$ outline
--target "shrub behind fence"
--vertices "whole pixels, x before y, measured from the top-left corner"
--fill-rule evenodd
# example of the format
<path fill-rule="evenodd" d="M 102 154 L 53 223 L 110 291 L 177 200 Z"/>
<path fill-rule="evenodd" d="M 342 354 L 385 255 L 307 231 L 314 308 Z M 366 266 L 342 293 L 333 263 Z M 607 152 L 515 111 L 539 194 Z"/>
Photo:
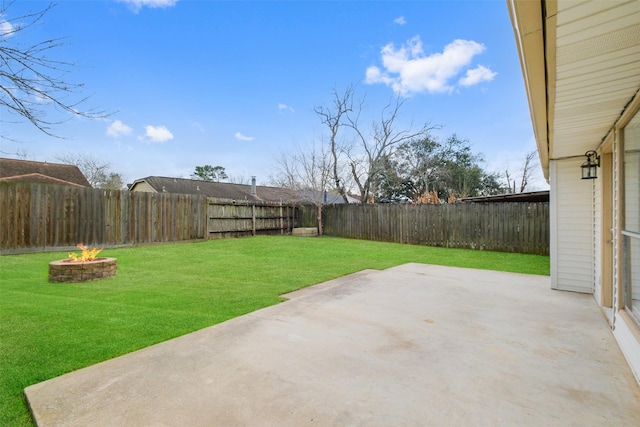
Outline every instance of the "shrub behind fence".
<path fill-rule="evenodd" d="M 348 204 L 326 205 L 323 211 L 324 223 L 324 233 L 330 236 L 443 247 L 461 248 L 549 255 L 549 203 L 458 203 L 456 204 L 428 205 L 389 204 L 366 205 Z M 316 226 L 315 208 L 306 206 L 300 218 L 303 226 Z"/>

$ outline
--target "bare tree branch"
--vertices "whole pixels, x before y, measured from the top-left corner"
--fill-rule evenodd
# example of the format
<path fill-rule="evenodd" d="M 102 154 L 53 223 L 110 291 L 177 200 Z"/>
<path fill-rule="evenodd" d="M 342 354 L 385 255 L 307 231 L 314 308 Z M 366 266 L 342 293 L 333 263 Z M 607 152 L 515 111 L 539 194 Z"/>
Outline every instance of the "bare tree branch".
<path fill-rule="evenodd" d="M 520 185 L 520 193 L 524 192 L 527 187 L 535 169 L 537 165 L 536 164 L 535 159 L 538 151 L 533 151 L 526 154 L 522 172 L 522 177 Z"/>
<path fill-rule="evenodd" d="M 331 175 L 331 154 L 326 150 L 324 144 L 314 145 L 307 149 L 296 148 L 293 152 L 282 153 L 276 161 L 279 169 L 278 175 L 272 178 L 272 183 L 279 186 L 293 190 L 300 201 L 313 204 L 316 208 L 317 212 L 318 233 L 321 237 L 323 233 L 322 210 L 326 202 L 326 192 L 329 186 L 328 182 Z"/>
<path fill-rule="evenodd" d="M 525 154 L 522 168 L 519 172 L 520 176 L 519 180 L 520 182 L 519 186 L 516 186 L 516 179 L 512 179 L 511 173 L 508 168 L 505 171 L 505 177 L 506 179 L 508 192 L 519 193 L 525 192 L 528 189 L 530 182 L 534 175 L 536 170 L 539 165 L 537 161 L 537 151 L 533 151 Z"/>
<path fill-rule="evenodd" d="M 60 137 L 53 132 L 52 127 L 65 122 L 76 116 L 94 119 L 108 117 L 107 113 L 92 109 L 84 110 L 78 109 L 89 97 L 85 96 L 75 100 L 74 96 L 84 88 L 84 83 L 70 83 L 66 78 L 75 64 L 60 60 L 52 59 L 48 56 L 52 51 L 65 45 L 66 38 L 56 38 L 25 45 L 20 43 L 21 34 L 40 21 L 55 5 L 51 3 L 43 10 L 13 18 L 5 18 L 8 9 L 13 2 L 0 4 L 0 17 L 2 24 L 0 32 L 0 106 L 18 119 L 25 119 L 48 136 Z M 49 118 L 51 108 L 69 114 L 67 118 L 57 119 Z M 0 134 L 1 138 L 12 139 L 4 135 Z"/>
<path fill-rule="evenodd" d="M 340 165 L 339 155 L 341 151 L 337 140 L 340 127 L 344 125 L 343 120 L 343 116 L 353 111 L 353 105 L 354 87 L 352 85 L 347 88 L 343 94 L 339 94 L 335 86 L 332 91 L 332 105 L 326 107 L 320 106 L 314 108 L 315 113 L 321 118 L 321 122 L 326 125 L 329 129 L 330 134 L 329 145 L 330 154 L 332 159 L 332 171 L 336 189 L 342 197 L 345 203 L 349 202 L 345 188 L 345 180 L 341 178 L 339 173 Z"/>
<path fill-rule="evenodd" d="M 422 138 L 438 127 L 425 122 L 419 130 L 413 130 L 411 126 L 407 129 L 398 129 L 396 121 L 405 100 L 398 98 L 386 105 L 382 111 L 379 121 L 374 121 L 369 128 L 369 132 L 365 133 L 358 122 L 359 115 L 347 115 L 348 125 L 356 134 L 360 148 L 364 154 L 364 163 L 356 161 L 355 157 L 350 157 L 353 177 L 360 190 L 360 195 L 363 203 L 369 202 L 374 191 L 372 187 L 378 175 L 383 169 L 383 158 L 392 154 L 396 147 L 406 141 Z"/>
<path fill-rule="evenodd" d="M 102 188 L 113 179 L 116 178 L 112 175 L 119 175 L 112 172 L 111 169 L 111 165 L 109 162 L 105 162 L 91 156 L 77 153 L 65 153 L 54 156 L 56 160 L 64 164 L 74 165 L 77 166 L 90 183 L 93 188 Z"/>

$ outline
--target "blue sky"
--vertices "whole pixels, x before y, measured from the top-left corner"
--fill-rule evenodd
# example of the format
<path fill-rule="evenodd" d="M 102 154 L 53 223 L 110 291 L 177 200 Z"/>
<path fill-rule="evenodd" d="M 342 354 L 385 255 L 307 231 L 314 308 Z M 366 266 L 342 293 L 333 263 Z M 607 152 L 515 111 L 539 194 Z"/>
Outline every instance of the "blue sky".
<path fill-rule="evenodd" d="M 321 140 L 326 131 L 312 108 L 329 103 L 333 87 L 341 91 L 353 83 L 359 96 L 366 96 L 364 116 L 376 117 L 395 94 L 407 98 L 401 113 L 401 127 L 427 122 L 444 126 L 434 134 L 445 137 L 453 133 L 470 141 L 474 151 L 483 153 L 487 170 L 503 171 L 508 166 L 514 173 L 521 164 L 525 153 L 536 149 L 517 52 L 505 1 L 206 1 L 184 0 L 89 0 L 60 2 L 36 25 L 14 36 L 10 43 L 25 44 L 47 38 L 66 37 L 65 45 L 50 53 L 57 59 L 76 63 L 65 79 L 86 85 L 80 95 L 92 95 L 82 106 L 113 112 L 106 120 L 72 118 L 53 130 L 64 139 L 50 137 L 23 123 L 12 123 L 15 118 L 1 119 L 2 134 L 21 141 L 0 140 L 3 156 L 55 162 L 55 156 L 75 152 L 110 162 L 114 171 L 122 174 L 126 182 L 151 175 L 189 177 L 197 165 L 221 165 L 235 178 L 255 177 L 265 185 L 277 168 L 275 160 L 282 152 Z M 7 20 L 44 8 L 48 2 L 22 0 L 11 5 L 0 19 Z M 547 188 L 542 178 L 537 178 L 535 188 Z"/>

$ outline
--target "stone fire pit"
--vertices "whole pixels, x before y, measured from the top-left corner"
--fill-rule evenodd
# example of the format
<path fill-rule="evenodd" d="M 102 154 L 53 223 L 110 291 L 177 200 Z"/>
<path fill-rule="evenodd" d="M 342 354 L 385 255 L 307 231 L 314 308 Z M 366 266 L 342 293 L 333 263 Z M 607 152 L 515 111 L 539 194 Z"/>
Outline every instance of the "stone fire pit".
<path fill-rule="evenodd" d="M 96 260 L 88 261 L 75 261 L 68 259 L 56 261 L 49 263 L 49 282 L 59 283 L 60 282 L 77 283 L 115 276 L 117 267 L 116 258 L 97 258 Z"/>

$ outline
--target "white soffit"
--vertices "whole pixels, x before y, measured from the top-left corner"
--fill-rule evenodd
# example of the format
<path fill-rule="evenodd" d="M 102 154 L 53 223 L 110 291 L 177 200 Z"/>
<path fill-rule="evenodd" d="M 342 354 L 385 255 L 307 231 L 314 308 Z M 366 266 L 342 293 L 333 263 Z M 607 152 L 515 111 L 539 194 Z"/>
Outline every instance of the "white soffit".
<path fill-rule="evenodd" d="M 582 155 L 585 151 L 598 148 L 603 139 L 619 117 L 624 108 L 640 87 L 640 0 L 620 1 L 608 0 L 584 1 L 558 0 L 556 17 L 547 16 L 547 26 L 555 22 L 555 101 L 549 114 L 550 159 Z M 547 51 L 547 61 L 554 52 Z M 551 33 L 547 27 L 547 37 Z"/>

